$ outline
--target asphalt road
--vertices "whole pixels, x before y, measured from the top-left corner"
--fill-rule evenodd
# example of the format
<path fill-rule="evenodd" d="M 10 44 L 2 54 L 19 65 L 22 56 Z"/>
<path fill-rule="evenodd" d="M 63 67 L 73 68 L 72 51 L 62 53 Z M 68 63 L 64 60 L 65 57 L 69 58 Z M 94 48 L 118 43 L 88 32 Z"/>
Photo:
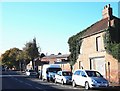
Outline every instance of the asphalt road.
<path fill-rule="evenodd" d="M 85 89 L 78 86 L 79 87 L 74 87 L 74 88 L 70 85 L 65 85 L 57 84 L 50 82 L 49 83 L 45 81 L 40 80 L 36 78 L 31 77 L 27 77 L 27 76 L 23 74 L 19 74 L 19 72 L 11 71 L 5 71 L 7 72 L 3 72 L 1 76 L 0 74 L 0 81 L 2 77 L 2 91 L 24 91 L 22 90 L 29 91 L 70 91 L 68 90 L 75 91 L 84 91 Z M 120 91 L 120 89 L 118 88 L 110 88 L 106 89 L 100 89 L 88 90 L 91 91 L 104 91 L 102 90 L 107 91 L 105 90 L 111 91 L 109 90 L 114 91 L 112 90 L 116 91 Z"/>

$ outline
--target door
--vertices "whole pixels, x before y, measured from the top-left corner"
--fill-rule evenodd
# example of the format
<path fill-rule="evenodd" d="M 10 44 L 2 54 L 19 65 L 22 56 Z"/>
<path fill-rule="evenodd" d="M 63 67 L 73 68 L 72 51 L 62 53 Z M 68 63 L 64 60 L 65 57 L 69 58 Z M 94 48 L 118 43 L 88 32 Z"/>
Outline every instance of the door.
<path fill-rule="evenodd" d="M 79 85 L 84 86 L 85 86 L 85 82 L 87 81 L 87 76 L 84 71 L 81 71 L 80 74 L 79 80 L 80 79 Z"/>
<path fill-rule="evenodd" d="M 60 72 L 57 72 L 56 77 L 57 82 L 60 82 Z"/>
<path fill-rule="evenodd" d="M 79 85 L 80 81 L 79 79 L 80 75 L 80 71 L 76 71 L 74 74 L 73 79 L 75 81 L 76 85 Z"/>
<path fill-rule="evenodd" d="M 99 72 L 105 77 L 106 73 L 105 75 L 105 58 L 92 58 L 90 61 L 90 68 L 93 70 L 95 70 Z"/>

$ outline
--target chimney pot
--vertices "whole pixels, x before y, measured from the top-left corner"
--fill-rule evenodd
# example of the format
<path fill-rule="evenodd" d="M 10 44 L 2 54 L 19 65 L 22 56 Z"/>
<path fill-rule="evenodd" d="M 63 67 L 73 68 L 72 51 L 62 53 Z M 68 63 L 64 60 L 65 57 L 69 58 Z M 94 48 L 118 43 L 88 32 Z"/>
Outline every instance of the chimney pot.
<path fill-rule="evenodd" d="M 110 4 L 109 4 L 105 6 L 102 12 L 103 19 L 108 18 L 110 18 L 111 20 L 112 12 L 112 7 L 111 9 Z"/>

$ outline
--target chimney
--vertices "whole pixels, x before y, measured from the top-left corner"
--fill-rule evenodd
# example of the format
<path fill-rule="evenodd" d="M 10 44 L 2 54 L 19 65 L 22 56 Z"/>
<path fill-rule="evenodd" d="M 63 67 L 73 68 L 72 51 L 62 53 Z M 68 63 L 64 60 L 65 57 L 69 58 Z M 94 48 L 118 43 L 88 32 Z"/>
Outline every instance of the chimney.
<path fill-rule="evenodd" d="M 109 4 L 105 6 L 102 12 L 103 19 L 108 18 L 108 20 L 111 20 L 112 14 L 112 7 L 111 9 L 110 4 Z"/>

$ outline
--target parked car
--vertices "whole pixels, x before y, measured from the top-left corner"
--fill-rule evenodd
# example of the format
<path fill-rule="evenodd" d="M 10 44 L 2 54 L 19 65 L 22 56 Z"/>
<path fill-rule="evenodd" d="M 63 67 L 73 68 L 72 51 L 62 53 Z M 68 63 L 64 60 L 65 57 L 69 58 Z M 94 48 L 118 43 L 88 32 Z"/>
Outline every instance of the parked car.
<path fill-rule="evenodd" d="M 104 78 L 103 77 L 98 71 L 86 70 L 81 69 L 74 71 L 74 72 L 72 76 L 72 84 L 74 88 L 77 84 L 78 85 L 85 87 L 85 89 L 96 88 L 104 87 L 108 87 L 109 86 L 109 82 Z"/>
<path fill-rule="evenodd" d="M 26 72 L 25 72 L 27 76 L 36 76 L 37 78 L 38 73 L 34 70 L 26 70 Z"/>
<path fill-rule="evenodd" d="M 47 80 L 49 83 L 49 81 L 53 81 L 53 83 L 55 79 L 55 75 L 58 71 L 62 70 L 60 66 L 61 65 L 55 64 L 45 64 L 47 65 L 43 65 L 42 74 L 42 80 Z"/>
<path fill-rule="evenodd" d="M 58 71 L 56 75 L 55 76 L 55 83 L 57 83 L 58 82 L 63 84 L 64 85 L 65 84 L 72 83 L 72 72 L 70 71 Z"/>

